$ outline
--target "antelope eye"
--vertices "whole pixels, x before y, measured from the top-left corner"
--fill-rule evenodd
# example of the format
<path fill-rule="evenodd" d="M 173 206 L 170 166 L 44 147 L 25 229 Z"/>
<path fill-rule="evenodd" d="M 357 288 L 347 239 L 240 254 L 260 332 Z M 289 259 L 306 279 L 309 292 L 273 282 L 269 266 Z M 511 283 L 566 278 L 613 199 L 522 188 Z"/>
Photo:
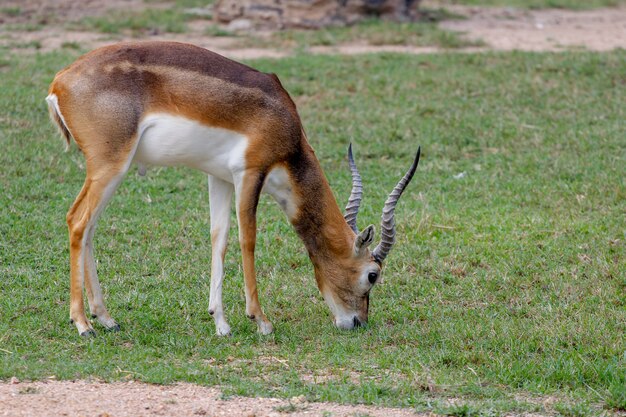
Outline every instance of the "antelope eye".
<path fill-rule="evenodd" d="M 370 272 L 368 275 L 368 282 L 369 280 L 370 284 L 374 284 L 376 281 L 378 277 L 378 273 L 374 272 Z"/>

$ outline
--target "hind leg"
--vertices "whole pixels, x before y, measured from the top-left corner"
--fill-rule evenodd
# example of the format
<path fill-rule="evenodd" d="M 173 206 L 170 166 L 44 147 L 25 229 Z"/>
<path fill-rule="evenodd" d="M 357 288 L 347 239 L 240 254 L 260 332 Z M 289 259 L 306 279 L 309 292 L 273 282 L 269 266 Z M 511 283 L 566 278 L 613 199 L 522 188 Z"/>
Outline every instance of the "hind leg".
<path fill-rule="evenodd" d="M 92 251 L 92 243 L 93 233 L 97 219 L 123 178 L 125 170 L 111 166 L 98 175 L 90 175 L 90 170 L 88 165 L 88 174 L 82 189 L 67 215 L 67 221 L 69 230 L 70 250 L 70 319 L 76 326 L 80 335 L 87 336 L 94 334 L 93 328 L 85 315 L 83 299 L 83 287 L 86 283 L 90 307 L 93 312 L 107 328 L 113 328 L 117 325 L 109 316 L 104 304 L 99 283 L 97 278 L 95 264 Z"/>
<path fill-rule="evenodd" d="M 70 317 L 81 335 L 93 335 L 93 330 L 85 314 L 83 292 L 85 286 L 91 311 L 106 328 L 114 329 L 118 326 L 110 317 L 105 307 L 93 257 L 93 237 L 97 219 L 127 172 L 135 153 L 142 134 L 147 127 L 139 125 L 139 118 L 143 111 L 141 103 L 121 85 L 116 85 L 117 78 L 106 77 L 97 79 L 103 83 L 95 82 L 92 75 L 80 73 L 72 75 L 56 77 L 49 91 L 59 99 L 54 104 L 58 118 L 67 135 L 72 137 L 84 155 L 86 163 L 86 177 L 83 187 L 67 215 L 70 246 Z"/>
<path fill-rule="evenodd" d="M 92 318 L 96 318 L 100 324 L 108 330 L 115 331 L 119 331 L 120 327 L 111 317 L 106 308 L 97 274 L 96 265 L 93 254 L 93 238 L 96 227 L 96 223 L 101 212 L 108 202 L 114 191 L 122 181 L 123 173 L 113 180 L 107 187 L 107 191 L 99 205 L 101 209 L 96 210 L 95 216 L 93 217 L 91 226 L 87 234 L 87 238 L 85 244 L 85 284 L 89 306 Z"/>

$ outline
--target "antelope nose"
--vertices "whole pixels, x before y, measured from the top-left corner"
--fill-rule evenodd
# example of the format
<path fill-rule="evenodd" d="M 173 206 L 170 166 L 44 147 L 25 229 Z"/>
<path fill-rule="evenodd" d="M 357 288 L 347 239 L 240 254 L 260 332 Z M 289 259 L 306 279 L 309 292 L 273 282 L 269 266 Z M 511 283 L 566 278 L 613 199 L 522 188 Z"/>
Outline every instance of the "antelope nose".
<path fill-rule="evenodd" d="M 360 327 L 364 324 L 355 316 L 353 319 L 353 327 L 355 328 Z"/>

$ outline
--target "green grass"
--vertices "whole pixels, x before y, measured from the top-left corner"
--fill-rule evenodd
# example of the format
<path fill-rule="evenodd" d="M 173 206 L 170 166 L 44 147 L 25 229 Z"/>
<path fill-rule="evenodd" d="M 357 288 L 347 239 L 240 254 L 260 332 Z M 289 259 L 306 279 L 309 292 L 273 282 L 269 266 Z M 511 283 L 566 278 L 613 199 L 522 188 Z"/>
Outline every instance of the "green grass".
<path fill-rule="evenodd" d="M 89 16 L 78 22 L 74 22 L 70 25 L 75 28 L 94 30 L 106 33 L 116 34 L 127 31 L 137 34 L 149 32 L 183 33 L 188 30 L 187 22 L 201 17 L 185 12 L 190 8 L 206 7 L 213 1 L 201 0 L 184 0 L 156 1 L 146 0 L 146 8 L 139 11 L 129 11 L 117 9 L 113 9 L 100 16 Z M 159 7 L 154 7 L 151 3 L 158 3 Z M 222 32 L 219 36 L 225 36 Z"/>
<path fill-rule="evenodd" d="M 20 31 L 33 32 L 38 31 L 44 28 L 44 24 L 30 22 L 28 23 L 19 23 L 3 24 L 0 27 L 0 33 L 9 33 L 15 31 Z"/>
<path fill-rule="evenodd" d="M 3 7 L 1 8 L 0 9 L 0 15 L 3 14 L 11 17 L 15 17 L 20 15 L 22 11 L 20 7 Z"/>
<path fill-rule="evenodd" d="M 201 19 L 201 17 L 186 12 L 186 8 L 197 7 L 203 7 L 211 2 L 195 0 L 179 0 L 174 2 L 158 2 L 162 7 L 155 7 L 148 5 L 145 9 L 138 11 L 128 11 L 117 9 L 113 9 L 100 16 L 88 16 L 77 22 L 73 22 L 70 26 L 74 28 L 100 31 L 104 33 L 117 34 L 125 31 L 129 31 L 135 34 L 150 32 L 183 33 L 188 30 L 187 21 Z M 163 3 L 173 3 L 172 6 L 163 7 Z M 145 3 L 152 3 L 150 0 Z"/>
<path fill-rule="evenodd" d="M 218 37 L 231 36 L 236 36 L 235 34 L 225 29 L 221 26 L 216 24 L 209 24 L 211 25 L 207 25 L 205 31 L 204 29 L 204 34 L 208 36 Z"/>
<path fill-rule="evenodd" d="M 186 21 L 191 17 L 178 8 L 170 8 L 162 9 L 148 8 L 138 12 L 132 12 L 121 10 L 112 10 L 101 16 L 90 16 L 72 24 L 76 28 L 94 30 L 105 33 L 116 34 L 126 30 L 136 33 L 151 32 L 183 33 L 187 31 Z"/>
<path fill-rule="evenodd" d="M 74 146 L 68 154 L 49 121 L 43 99 L 54 73 L 75 58 L 74 50 L 15 57 L 2 67 L 3 93 L 0 97 L 0 279 L 0 379 L 87 378 L 92 376 L 106 380 L 135 379 L 156 383 L 183 381 L 222 386 L 225 395 L 304 396 L 310 401 L 385 404 L 458 415 L 493 415 L 528 412 L 593 415 L 625 409 L 626 375 L 626 247 L 626 131 L 626 53 L 493 54 L 377 55 L 354 57 L 301 56 L 253 63 L 262 70 L 276 72 L 297 102 L 311 142 L 342 206 L 350 191 L 350 177 L 344 155 L 351 140 L 364 181 L 365 198 L 358 224 L 378 223 L 384 199 L 408 165 L 419 144 L 424 155 L 415 178 L 397 208 L 398 243 L 388 258 L 383 283 L 373 291 L 369 327 L 349 333 L 336 330 L 314 282 L 305 249 L 273 202 L 263 196 L 259 209 L 257 260 L 261 301 L 277 332 L 262 338 L 245 315 L 241 267 L 234 229 L 226 262 L 225 309 L 235 335 L 218 339 L 208 309 L 210 255 L 208 207 L 205 175 L 185 169 L 152 169 L 144 179 L 131 172 L 102 216 L 95 242 L 99 270 L 109 310 L 122 326 L 120 333 L 106 333 L 98 326 L 98 338 L 83 340 L 68 322 L 68 250 L 65 214 L 82 185 L 84 161 Z M 546 395 L 559 400 L 554 408 L 541 400 Z M 459 400 L 451 407 L 446 398 Z"/>
<path fill-rule="evenodd" d="M 578 10 L 591 9 L 603 7 L 613 7 L 626 4 L 626 0 L 536 0 L 438 0 L 436 4 L 444 6 L 448 4 L 456 4 L 476 6 L 488 6 L 511 7 L 536 9 L 551 8 L 558 8 Z"/>
<path fill-rule="evenodd" d="M 11 48 L 16 49 L 34 49 L 36 50 L 41 49 L 42 46 L 40 41 L 36 40 L 30 41 L 11 41 L 4 45 L 0 45 L 0 50 L 5 49 Z"/>
<path fill-rule="evenodd" d="M 555 404 L 554 408 L 558 412 L 560 416 L 567 417 L 583 417 L 589 415 L 592 411 L 588 405 L 584 403 L 568 404 L 570 403 L 559 403 L 561 402 Z"/>

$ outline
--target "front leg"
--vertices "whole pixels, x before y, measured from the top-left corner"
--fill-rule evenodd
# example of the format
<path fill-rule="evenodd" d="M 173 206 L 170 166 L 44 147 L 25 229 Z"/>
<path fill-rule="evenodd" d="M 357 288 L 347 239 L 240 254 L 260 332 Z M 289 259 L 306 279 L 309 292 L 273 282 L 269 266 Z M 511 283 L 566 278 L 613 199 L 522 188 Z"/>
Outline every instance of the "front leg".
<path fill-rule="evenodd" d="M 224 277 L 224 260 L 227 244 L 228 233 L 230 225 L 230 212 L 232 204 L 233 185 L 213 176 L 209 175 L 208 180 L 210 211 L 212 256 L 211 273 L 211 283 L 209 307 L 209 312 L 213 317 L 215 322 L 217 335 L 224 336 L 230 334 L 230 327 L 225 319 L 222 302 L 222 289 Z"/>
<path fill-rule="evenodd" d="M 239 228 L 239 241 L 241 247 L 246 299 L 246 313 L 249 318 L 256 321 L 260 334 L 270 334 L 273 330 L 272 324 L 268 321 L 261 308 L 258 298 L 254 260 L 254 253 L 256 241 L 256 211 L 265 175 L 257 171 L 247 170 L 235 179 L 236 205 Z"/>

